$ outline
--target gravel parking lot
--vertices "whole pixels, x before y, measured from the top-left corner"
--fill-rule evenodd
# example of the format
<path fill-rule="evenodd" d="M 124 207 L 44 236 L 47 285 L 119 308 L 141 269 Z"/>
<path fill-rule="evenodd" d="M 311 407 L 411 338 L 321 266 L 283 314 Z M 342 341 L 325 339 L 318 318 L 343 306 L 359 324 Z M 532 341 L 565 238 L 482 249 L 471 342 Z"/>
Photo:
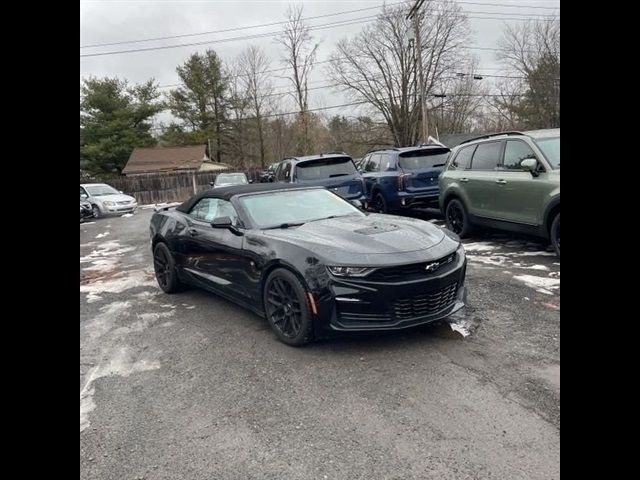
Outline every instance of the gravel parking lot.
<path fill-rule="evenodd" d="M 448 322 L 397 333 L 338 338 L 295 349 L 278 342 L 264 319 L 212 294 L 193 289 L 171 296 L 161 293 L 154 279 L 148 232 L 152 209 L 140 209 L 135 215 L 95 220 L 80 225 L 80 362 L 80 462 L 82 479 L 553 479 L 559 478 L 559 357 L 560 263 L 548 247 L 528 238 L 488 233 L 465 241 L 469 262 L 467 276 L 469 306 Z M 442 224 L 437 212 L 422 212 L 421 217 Z"/>

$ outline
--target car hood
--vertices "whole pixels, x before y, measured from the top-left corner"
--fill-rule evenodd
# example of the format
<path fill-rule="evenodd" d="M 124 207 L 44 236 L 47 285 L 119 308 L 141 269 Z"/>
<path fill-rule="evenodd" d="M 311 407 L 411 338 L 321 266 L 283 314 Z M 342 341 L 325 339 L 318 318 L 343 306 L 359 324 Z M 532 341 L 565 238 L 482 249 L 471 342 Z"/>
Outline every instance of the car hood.
<path fill-rule="evenodd" d="M 391 264 L 427 260 L 431 257 L 436 258 L 457 248 L 457 242 L 448 238 L 441 229 L 426 221 L 390 215 L 372 214 L 362 217 L 351 216 L 310 222 L 298 227 L 266 230 L 262 233 L 268 237 L 275 238 L 307 249 L 328 261 L 351 265 L 366 264 L 373 262 L 377 264 Z"/>
<path fill-rule="evenodd" d="M 94 197 L 91 198 L 93 198 L 100 201 L 110 201 L 114 202 L 129 201 L 134 200 L 136 199 L 128 195 L 122 194 L 111 194 L 109 195 L 102 195 Z"/>

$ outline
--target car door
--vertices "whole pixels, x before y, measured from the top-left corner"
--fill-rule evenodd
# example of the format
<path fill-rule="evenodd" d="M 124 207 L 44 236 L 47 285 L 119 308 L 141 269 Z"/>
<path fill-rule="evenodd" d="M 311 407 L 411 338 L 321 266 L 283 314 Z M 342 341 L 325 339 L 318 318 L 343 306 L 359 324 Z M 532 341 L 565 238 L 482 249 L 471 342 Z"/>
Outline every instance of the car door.
<path fill-rule="evenodd" d="M 496 196 L 499 191 L 499 185 L 497 182 L 497 171 L 501 158 L 504 142 L 501 140 L 482 142 L 477 145 L 472 157 L 470 168 L 465 173 L 466 185 L 465 190 L 467 194 L 469 212 L 473 215 L 489 218 L 497 218 L 500 205 Z"/>
<path fill-rule="evenodd" d="M 535 159 L 539 164 L 541 163 L 532 149 L 526 142 L 520 139 L 511 139 L 506 141 L 503 157 L 496 179 L 497 188 L 498 210 L 500 219 L 507 221 L 531 225 L 537 225 L 542 221 L 543 203 L 548 188 L 545 182 L 540 176 L 536 177 L 521 168 L 521 162 L 526 159 Z"/>
<path fill-rule="evenodd" d="M 243 280 L 245 270 L 247 266 L 243 254 L 243 236 L 237 234 L 226 228 L 213 228 L 211 224 L 215 218 L 227 216 L 231 218 L 234 225 L 238 225 L 238 215 L 230 202 L 215 198 L 202 198 L 192 209 L 187 217 L 187 229 L 184 236 L 184 242 L 181 250 L 185 258 L 183 269 L 188 276 L 196 283 L 206 288 L 211 289 L 232 297 L 242 299 L 249 295 L 246 284 Z"/>

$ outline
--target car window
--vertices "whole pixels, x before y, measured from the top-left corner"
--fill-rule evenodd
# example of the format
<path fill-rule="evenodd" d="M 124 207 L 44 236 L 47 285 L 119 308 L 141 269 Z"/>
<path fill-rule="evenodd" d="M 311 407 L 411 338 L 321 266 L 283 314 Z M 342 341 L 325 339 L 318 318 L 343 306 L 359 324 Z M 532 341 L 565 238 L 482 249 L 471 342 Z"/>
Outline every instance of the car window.
<path fill-rule="evenodd" d="M 417 150 L 400 153 L 399 156 L 399 161 L 400 167 L 404 170 L 414 170 L 430 168 L 435 168 L 444 166 L 450 152 L 449 148 L 434 149 L 436 148 L 429 148 L 431 149 Z"/>
<path fill-rule="evenodd" d="M 197 220 L 208 222 L 212 222 L 215 218 L 227 216 L 231 218 L 233 224 L 235 225 L 237 220 L 237 212 L 231 203 L 227 201 L 215 198 L 203 198 L 193 206 L 189 214 Z"/>
<path fill-rule="evenodd" d="M 393 166 L 392 157 L 390 154 L 382 153 L 380 156 L 379 171 L 383 171 L 396 170 Z"/>
<path fill-rule="evenodd" d="M 459 169 L 463 170 L 469 168 L 471 161 L 472 156 L 475 150 L 476 146 L 472 145 L 461 149 L 453 160 L 451 166 L 455 169 Z"/>
<path fill-rule="evenodd" d="M 365 172 L 375 172 L 379 171 L 381 156 L 380 154 L 372 154 L 368 162 L 365 167 Z"/>
<path fill-rule="evenodd" d="M 103 183 L 102 185 L 96 185 L 85 187 L 90 196 L 99 196 L 119 194 L 120 192 L 116 190 L 112 187 Z"/>
<path fill-rule="evenodd" d="M 281 176 L 281 180 L 288 182 L 290 181 L 291 171 L 292 166 L 291 162 L 285 162 L 282 167 Z"/>
<path fill-rule="evenodd" d="M 339 157 L 337 158 L 317 159 L 298 163 L 296 166 L 296 178 L 303 180 L 316 180 L 357 174 L 357 170 L 351 158 L 349 157 Z"/>
<path fill-rule="evenodd" d="M 522 170 L 521 166 L 521 162 L 526 159 L 537 159 L 533 151 L 528 144 L 519 140 L 510 140 L 506 142 L 503 163 L 503 168 L 507 170 Z"/>
<path fill-rule="evenodd" d="M 547 138 L 535 139 L 536 143 L 543 153 L 553 168 L 556 169 L 560 168 L 560 137 L 554 137 L 552 138 Z"/>
<path fill-rule="evenodd" d="M 324 189 L 296 189 L 289 191 L 271 192 L 252 195 L 241 195 L 239 200 L 247 214 L 259 228 L 274 228 L 286 223 L 298 224 L 330 217 L 353 216 L 363 217 L 365 214 L 341 197 Z"/>
<path fill-rule="evenodd" d="M 495 170 L 498 164 L 502 142 L 498 141 L 494 142 L 488 142 L 479 144 L 476 149 L 473 155 L 471 169 L 474 170 Z"/>
<path fill-rule="evenodd" d="M 225 185 L 248 184 L 248 181 L 244 173 L 240 173 L 238 174 L 220 174 L 217 176 L 214 184 L 217 186 Z"/>
<path fill-rule="evenodd" d="M 80 193 L 81 197 L 83 195 L 87 195 L 87 194 L 84 188 L 82 187 L 80 187 Z"/>
<path fill-rule="evenodd" d="M 276 168 L 275 173 L 275 179 L 279 181 L 283 179 L 282 176 L 284 165 L 283 163 L 279 163 Z"/>

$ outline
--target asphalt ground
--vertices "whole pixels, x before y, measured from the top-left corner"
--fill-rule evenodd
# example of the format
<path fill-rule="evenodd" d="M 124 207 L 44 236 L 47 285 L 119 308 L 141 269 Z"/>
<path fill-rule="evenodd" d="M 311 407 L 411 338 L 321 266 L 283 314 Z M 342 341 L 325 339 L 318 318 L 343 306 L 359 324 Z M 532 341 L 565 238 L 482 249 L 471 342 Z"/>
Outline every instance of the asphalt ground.
<path fill-rule="evenodd" d="M 448 321 L 397 333 L 359 335 L 317 342 L 302 348 L 292 348 L 277 341 L 266 321 L 226 300 L 194 288 L 173 296 L 162 293 L 154 279 L 148 232 L 152 209 L 140 209 L 135 215 L 94 220 L 80 225 L 80 430 L 81 479 L 559 479 L 559 389 L 560 265 L 550 247 L 530 238 L 490 232 L 464 241 L 469 261 L 467 272 L 468 306 Z M 443 223 L 437 211 L 423 211 L 415 215 L 435 223 Z"/>

